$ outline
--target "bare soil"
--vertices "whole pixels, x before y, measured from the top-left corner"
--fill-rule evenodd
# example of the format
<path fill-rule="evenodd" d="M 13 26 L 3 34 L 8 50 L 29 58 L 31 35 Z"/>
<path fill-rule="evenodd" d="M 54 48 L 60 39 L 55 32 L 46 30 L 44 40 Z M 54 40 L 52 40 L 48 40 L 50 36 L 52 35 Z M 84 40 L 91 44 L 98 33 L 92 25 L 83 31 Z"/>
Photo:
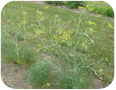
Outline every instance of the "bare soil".
<path fill-rule="evenodd" d="M 20 89 L 30 89 L 33 88 L 29 85 L 28 80 L 26 75 L 27 71 L 25 68 L 15 63 L 7 63 L 3 61 L 2 60 L 1 71 L 1 76 L 2 80 L 6 86 L 11 87 L 9 88 Z"/>

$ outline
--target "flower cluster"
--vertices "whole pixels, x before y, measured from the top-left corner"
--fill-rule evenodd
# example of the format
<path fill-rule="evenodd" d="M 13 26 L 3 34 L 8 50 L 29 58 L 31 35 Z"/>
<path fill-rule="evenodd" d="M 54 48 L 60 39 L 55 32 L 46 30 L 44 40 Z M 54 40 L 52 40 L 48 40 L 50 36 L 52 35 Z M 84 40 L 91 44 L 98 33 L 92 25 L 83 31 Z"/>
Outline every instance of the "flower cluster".
<path fill-rule="evenodd" d="M 111 26 L 113 25 L 109 23 L 108 26 L 109 28 L 113 29 L 115 27 Z"/>
<path fill-rule="evenodd" d="M 96 23 L 91 21 L 88 21 L 88 24 L 95 25 L 96 27 Z"/>
<path fill-rule="evenodd" d="M 62 31 L 64 32 L 61 31 L 57 32 L 57 35 L 53 36 L 53 38 L 56 44 L 61 43 L 59 44 L 67 43 L 65 42 L 71 39 L 71 33 L 72 33 L 69 29 L 68 32 Z"/>
<path fill-rule="evenodd" d="M 96 8 L 95 5 L 86 5 L 86 9 L 87 8 L 89 12 L 95 11 Z"/>
<path fill-rule="evenodd" d="M 63 34 L 59 36 L 59 39 L 60 43 L 64 43 L 66 40 L 70 40 L 71 38 L 69 33 L 65 32 L 63 32 Z"/>

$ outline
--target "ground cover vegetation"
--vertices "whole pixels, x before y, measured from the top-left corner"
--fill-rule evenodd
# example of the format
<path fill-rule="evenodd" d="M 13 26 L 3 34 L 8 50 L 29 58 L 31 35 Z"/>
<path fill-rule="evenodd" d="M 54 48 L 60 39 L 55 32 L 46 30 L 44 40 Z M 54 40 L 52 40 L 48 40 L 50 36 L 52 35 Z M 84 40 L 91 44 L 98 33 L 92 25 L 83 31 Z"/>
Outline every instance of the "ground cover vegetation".
<path fill-rule="evenodd" d="M 93 16 L 89 16 L 88 14 L 84 14 L 83 9 L 80 13 L 76 13 L 66 10 L 58 9 L 48 5 L 39 5 L 34 3 L 24 2 L 20 2 L 10 2 L 3 8 L 2 13 L 2 24 L 1 29 L 2 36 L 1 38 L 2 42 L 1 47 L 2 55 L 2 59 L 8 63 L 13 62 L 22 66 L 29 69 L 27 75 L 29 79 L 30 84 L 34 88 L 61 88 L 67 89 L 65 88 L 72 89 L 89 88 L 91 81 L 94 77 L 98 78 L 104 82 L 105 86 L 109 85 L 113 81 L 114 65 L 114 23 L 106 18 L 102 18 Z M 44 57 L 42 57 L 41 53 L 44 53 Z M 47 56 L 52 58 L 44 58 Z"/>

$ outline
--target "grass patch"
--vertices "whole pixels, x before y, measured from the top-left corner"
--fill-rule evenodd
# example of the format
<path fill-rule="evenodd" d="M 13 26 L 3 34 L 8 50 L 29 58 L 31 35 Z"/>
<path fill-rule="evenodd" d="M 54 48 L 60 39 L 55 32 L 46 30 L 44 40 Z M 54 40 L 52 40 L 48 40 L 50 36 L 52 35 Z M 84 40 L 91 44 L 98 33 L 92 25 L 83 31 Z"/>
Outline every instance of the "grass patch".
<path fill-rule="evenodd" d="M 114 70 L 113 72 L 114 60 L 114 23 L 106 18 L 100 18 L 93 16 L 86 15 L 82 13 L 75 13 L 67 10 L 63 10 L 50 6 L 42 5 L 26 2 L 10 2 L 3 8 L 2 13 L 2 57 L 6 57 L 6 60 L 10 61 L 14 61 L 20 64 L 29 65 L 34 63 L 37 59 L 36 57 L 40 58 L 38 59 L 39 63 L 34 64 L 31 68 L 30 73 L 32 74 L 28 77 L 30 77 L 31 85 L 35 88 L 42 88 L 42 86 L 50 88 L 51 87 L 48 86 L 53 84 L 51 82 L 50 84 L 46 82 L 50 67 L 48 62 L 46 61 L 41 61 L 42 57 L 38 57 L 38 56 L 41 52 L 42 51 L 47 54 L 52 55 L 56 57 L 55 63 L 51 61 L 52 65 L 56 66 L 58 70 L 64 77 L 63 79 L 57 82 L 60 84 L 56 84 L 57 88 L 89 88 L 90 81 L 86 78 L 88 75 L 88 73 L 92 73 L 91 74 L 90 80 L 92 77 L 96 77 L 102 80 L 107 85 L 108 85 L 112 82 L 113 76 Z M 61 86 L 66 83 L 65 87 Z"/>

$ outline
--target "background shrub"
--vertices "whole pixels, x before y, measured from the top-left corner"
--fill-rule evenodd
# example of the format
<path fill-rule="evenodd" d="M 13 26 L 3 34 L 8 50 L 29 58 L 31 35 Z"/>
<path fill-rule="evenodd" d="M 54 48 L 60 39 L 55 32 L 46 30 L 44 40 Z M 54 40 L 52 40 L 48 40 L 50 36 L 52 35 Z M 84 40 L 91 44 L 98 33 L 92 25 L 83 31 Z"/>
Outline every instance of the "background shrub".
<path fill-rule="evenodd" d="M 98 6 L 94 5 L 88 5 L 87 8 L 89 12 L 91 12 L 99 14 L 106 16 L 114 17 L 114 13 L 112 7 L 107 6 L 107 7 Z"/>
<path fill-rule="evenodd" d="M 85 6 L 85 3 L 82 1 L 67 1 L 66 5 L 68 6 L 66 7 L 73 8 L 78 8 L 80 6 Z"/>
<path fill-rule="evenodd" d="M 38 62 L 32 66 L 29 72 L 29 78 L 30 84 L 31 84 L 33 88 L 38 88 L 43 87 L 41 86 L 47 83 L 47 78 L 49 74 L 49 72 L 51 69 L 50 63 L 48 61 L 44 61 L 42 60 Z"/>
<path fill-rule="evenodd" d="M 45 3 L 50 4 L 54 3 L 51 1 L 45 1 Z"/>
<path fill-rule="evenodd" d="M 114 12 L 112 8 L 113 7 L 108 7 L 110 8 L 105 9 L 104 14 L 106 16 L 114 17 Z"/>
<path fill-rule="evenodd" d="M 97 14 L 101 14 L 105 16 L 107 16 L 114 17 L 114 13 L 112 8 L 110 7 L 105 8 L 103 7 L 96 7 L 95 11 Z M 94 12 L 94 11 L 93 10 L 93 12 Z"/>
<path fill-rule="evenodd" d="M 45 3 L 55 5 L 63 5 L 65 3 L 61 1 L 45 1 Z"/>

